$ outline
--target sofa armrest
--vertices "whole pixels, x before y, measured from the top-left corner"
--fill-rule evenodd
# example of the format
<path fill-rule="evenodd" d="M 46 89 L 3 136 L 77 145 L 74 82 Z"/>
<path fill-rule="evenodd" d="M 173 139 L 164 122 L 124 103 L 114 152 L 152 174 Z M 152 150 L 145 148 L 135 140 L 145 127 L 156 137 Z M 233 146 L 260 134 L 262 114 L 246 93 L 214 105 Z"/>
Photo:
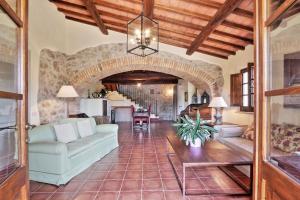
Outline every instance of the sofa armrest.
<path fill-rule="evenodd" d="M 117 134 L 118 132 L 118 125 L 116 124 L 100 124 L 102 125 L 97 125 L 96 127 L 96 131 L 97 133 L 106 132 L 113 132 Z"/>
<path fill-rule="evenodd" d="M 30 154 L 31 153 L 39 153 L 52 154 L 56 155 L 59 154 L 63 154 L 67 155 L 67 147 L 65 143 L 48 141 L 44 141 L 46 142 L 38 142 L 30 143 L 28 146 Z"/>
<path fill-rule="evenodd" d="M 67 147 L 65 143 L 57 142 L 52 141 L 54 142 L 48 141 L 50 142 L 37 142 L 31 143 L 28 145 L 29 155 L 28 153 L 29 163 L 29 169 L 30 171 L 34 171 L 52 174 L 62 174 L 71 169 L 70 161 L 68 157 Z"/>
<path fill-rule="evenodd" d="M 222 127 L 220 131 L 220 137 L 226 138 L 227 137 L 240 137 L 242 135 L 246 128 L 246 126 L 234 126 L 230 127 Z"/>

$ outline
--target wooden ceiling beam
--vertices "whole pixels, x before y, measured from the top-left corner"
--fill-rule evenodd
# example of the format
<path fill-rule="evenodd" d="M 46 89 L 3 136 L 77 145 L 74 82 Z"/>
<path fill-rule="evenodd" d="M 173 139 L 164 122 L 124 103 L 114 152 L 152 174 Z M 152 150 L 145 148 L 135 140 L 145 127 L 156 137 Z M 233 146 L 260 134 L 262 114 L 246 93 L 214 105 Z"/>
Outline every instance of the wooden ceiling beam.
<path fill-rule="evenodd" d="M 108 35 L 108 32 L 105 26 L 97 9 L 94 3 L 94 0 L 86 0 L 86 6 L 87 10 L 88 10 L 95 21 L 100 30 L 103 34 Z"/>
<path fill-rule="evenodd" d="M 150 19 L 153 19 L 154 3 L 154 0 L 143 0 L 143 3 L 144 15 Z"/>
<path fill-rule="evenodd" d="M 183 48 L 187 48 L 190 47 L 186 44 L 184 44 L 177 40 L 170 38 L 160 37 L 160 42 L 166 44 L 175 46 Z M 224 59 L 228 59 L 228 55 L 219 54 L 217 53 L 213 53 L 208 51 L 202 50 L 195 50 L 200 53 L 209 55 Z M 96 22 L 92 22 L 81 19 L 76 18 L 68 16 L 66 16 L 66 19 L 78 22 L 89 25 L 98 26 L 94 23 Z M 115 27 L 111 25 L 107 24 L 108 29 L 118 32 L 124 33 L 125 34 L 127 33 L 126 29 L 123 28 L 123 29 L 119 27 Z"/>
<path fill-rule="evenodd" d="M 209 8 L 212 8 L 217 10 L 221 8 L 223 4 L 214 1 L 208 0 L 180 0 L 189 3 L 193 3 L 193 4 Z M 250 11 L 238 8 L 236 8 L 232 13 L 240 16 L 248 18 L 253 19 L 254 16 L 252 11 L 251 13 Z"/>
<path fill-rule="evenodd" d="M 233 10 L 237 8 L 242 2 L 244 0 L 226 0 L 222 6 L 216 13 L 214 17 L 209 22 L 206 26 L 192 43 L 188 50 L 187 51 L 187 55 L 191 55 L 209 36 L 212 32 L 214 32 L 217 27 L 227 18 L 227 16 L 231 14 Z"/>

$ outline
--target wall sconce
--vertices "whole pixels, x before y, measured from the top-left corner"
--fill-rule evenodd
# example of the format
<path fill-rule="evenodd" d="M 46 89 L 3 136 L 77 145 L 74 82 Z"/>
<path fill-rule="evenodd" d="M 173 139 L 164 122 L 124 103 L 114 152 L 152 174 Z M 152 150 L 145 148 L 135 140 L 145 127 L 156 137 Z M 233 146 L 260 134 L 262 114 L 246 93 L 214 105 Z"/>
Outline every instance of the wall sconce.
<path fill-rule="evenodd" d="M 166 93 L 167 96 L 173 96 L 173 89 L 168 89 Z"/>

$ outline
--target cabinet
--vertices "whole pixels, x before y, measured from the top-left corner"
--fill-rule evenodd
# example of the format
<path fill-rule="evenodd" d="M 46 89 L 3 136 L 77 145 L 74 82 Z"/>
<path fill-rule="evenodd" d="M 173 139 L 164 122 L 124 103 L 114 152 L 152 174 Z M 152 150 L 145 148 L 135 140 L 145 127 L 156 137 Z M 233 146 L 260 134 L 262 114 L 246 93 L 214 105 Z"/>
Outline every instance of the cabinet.
<path fill-rule="evenodd" d="M 89 116 L 107 116 L 108 112 L 108 104 L 107 99 L 81 99 L 80 102 L 80 111 L 81 113 L 85 113 Z"/>

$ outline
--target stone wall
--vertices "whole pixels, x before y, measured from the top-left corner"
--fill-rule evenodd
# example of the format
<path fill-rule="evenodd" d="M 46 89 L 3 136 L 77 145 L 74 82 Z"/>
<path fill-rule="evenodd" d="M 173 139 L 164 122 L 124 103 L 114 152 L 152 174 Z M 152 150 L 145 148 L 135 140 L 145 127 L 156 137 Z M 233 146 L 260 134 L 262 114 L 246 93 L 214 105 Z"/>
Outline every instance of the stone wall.
<path fill-rule="evenodd" d="M 50 50 L 41 51 L 39 91 L 38 97 L 40 117 L 42 123 L 46 123 L 65 116 L 65 106 L 62 101 L 55 98 L 57 92 L 62 84 L 69 83 L 74 85 L 80 95 L 85 95 L 86 89 L 97 83 L 102 79 L 113 74 L 136 70 L 147 70 L 165 73 L 177 76 L 183 79 L 188 80 L 197 87 L 202 88 L 205 86 L 210 90 L 209 92 L 214 96 L 221 94 L 224 80 L 222 70 L 219 66 L 200 61 L 194 61 L 188 60 L 174 54 L 162 51 L 157 54 L 143 58 L 126 53 L 126 44 L 121 43 L 117 44 L 106 44 L 95 47 L 88 48 L 78 52 L 73 55 L 68 55 L 58 52 L 54 52 Z M 78 111 L 78 102 L 75 101 L 70 107 L 71 113 Z"/>

